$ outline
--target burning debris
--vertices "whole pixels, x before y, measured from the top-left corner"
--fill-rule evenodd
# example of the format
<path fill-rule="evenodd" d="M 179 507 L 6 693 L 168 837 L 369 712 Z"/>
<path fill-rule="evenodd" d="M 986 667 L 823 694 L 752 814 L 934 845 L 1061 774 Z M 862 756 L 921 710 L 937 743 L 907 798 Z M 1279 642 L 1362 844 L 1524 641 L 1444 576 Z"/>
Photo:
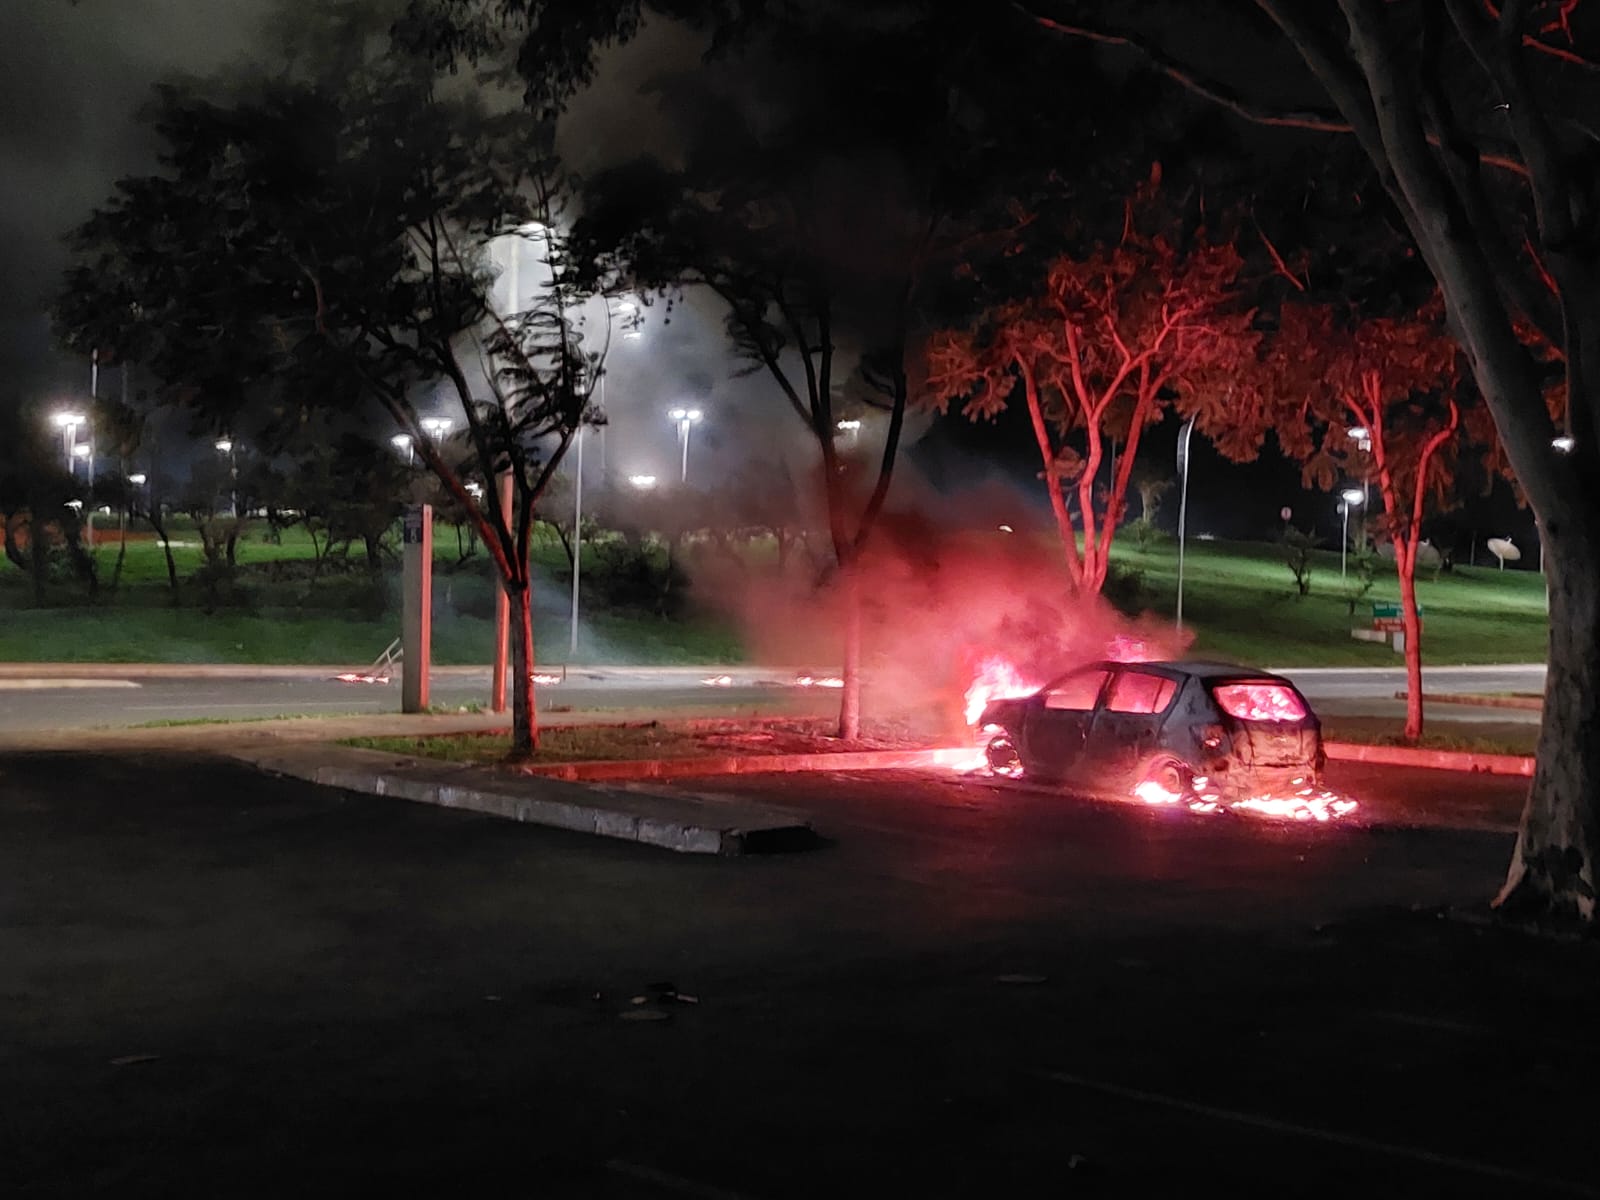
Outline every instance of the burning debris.
<path fill-rule="evenodd" d="M 700 681 L 702 686 L 726 688 L 732 686 L 734 681 L 730 675 L 724 674 L 722 675 L 704 678 Z"/>
<path fill-rule="evenodd" d="M 556 685 L 564 681 L 564 674 L 540 673 L 535 673 L 532 677 L 532 681 L 535 685 L 544 686 L 551 686 Z"/>

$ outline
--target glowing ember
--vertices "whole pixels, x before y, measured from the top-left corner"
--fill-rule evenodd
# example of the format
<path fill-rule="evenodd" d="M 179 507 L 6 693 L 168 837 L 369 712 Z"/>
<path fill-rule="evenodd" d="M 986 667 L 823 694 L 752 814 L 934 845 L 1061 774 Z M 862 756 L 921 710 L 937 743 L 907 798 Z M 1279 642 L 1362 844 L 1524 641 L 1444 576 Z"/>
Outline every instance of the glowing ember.
<path fill-rule="evenodd" d="M 1232 804 L 1233 809 L 1276 818 L 1324 823 L 1347 816 L 1358 808 L 1357 802 L 1322 788 L 1304 785 L 1304 781 L 1296 780 L 1301 785 L 1293 794 L 1285 796 L 1264 795 L 1246 798 Z"/>
<path fill-rule="evenodd" d="M 532 676 L 532 682 L 537 685 L 546 686 L 555 685 L 563 682 L 563 677 L 557 674 L 537 673 Z"/>
<path fill-rule="evenodd" d="M 1009 660 L 999 656 L 989 656 L 981 661 L 974 678 L 964 694 L 964 713 L 966 723 L 970 726 L 976 724 L 991 700 L 1029 696 L 1043 686 L 1043 682 L 1027 677 Z"/>
<path fill-rule="evenodd" d="M 1218 685 L 1212 689 L 1219 708 L 1236 719 L 1259 722 L 1297 722 L 1306 718 L 1307 712 L 1302 702 L 1292 688 L 1278 684 L 1242 683 Z"/>
<path fill-rule="evenodd" d="M 795 678 L 794 685 L 801 687 L 840 688 L 844 687 L 842 678 L 830 676 L 824 676 L 800 675 Z"/>
<path fill-rule="evenodd" d="M 700 681 L 703 686 L 716 687 L 731 687 L 733 683 L 732 677 L 728 675 L 720 675 L 720 676 L 704 678 Z"/>
<path fill-rule="evenodd" d="M 336 681 L 348 683 L 381 684 L 386 684 L 390 681 L 388 677 L 368 674 L 354 673 L 340 673 L 335 677 Z"/>

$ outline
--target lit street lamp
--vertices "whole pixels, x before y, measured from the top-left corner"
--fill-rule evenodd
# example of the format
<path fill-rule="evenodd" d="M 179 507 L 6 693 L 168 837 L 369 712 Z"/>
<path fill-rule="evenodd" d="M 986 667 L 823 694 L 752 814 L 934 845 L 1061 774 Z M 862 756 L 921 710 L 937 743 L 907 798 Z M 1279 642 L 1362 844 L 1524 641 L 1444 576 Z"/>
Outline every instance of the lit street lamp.
<path fill-rule="evenodd" d="M 628 483 L 638 490 L 649 490 L 655 487 L 657 480 L 656 476 L 647 474 L 635 474 L 628 476 Z"/>
<path fill-rule="evenodd" d="M 427 417 L 420 420 L 419 424 L 423 431 L 436 442 L 442 439 L 453 426 L 453 422 L 450 418 L 440 417 Z"/>
<path fill-rule="evenodd" d="M 230 490 L 230 518 L 238 518 L 237 475 L 237 465 L 235 443 L 229 438 L 223 438 L 215 441 L 215 447 L 218 452 L 227 456 L 229 464 Z"/>
<path fill-rule="evenodd" d="M 74 457 L 76 441 L 76 431 L 79 426 L 87 424 L 87 419 L 82 413 L 67 411 L 54 414 L 52 420 L 56 427 L 62 430 L 63 438 L 63 450 L 69 474 L 74 472 Z"/>
<path fill-rule="evenodd" d="M 849 446 L 854 447 L 857 442 L 862 423 L 859 419 L 848 419 L 836 421 L 836 430 L 849 435 Z"/>
<path fill-rule="evenodd" d="M 1551 445 L 1554 449 L 1563 454 L 1570 453 L 1575 447 L 1576 443 L 1575 438 L 1569 435 L 1563 435 L 1552 439 Z"/>
<path fill-rule="evenodd" d="M 697 408 L 680 408 L 671 409 L 668 417 L 677 424 L 681 449 L 681 460 L 680 483 L 686 483 L 690 433 L 692 426 L 703 418 L 703 411 Z"/>
<path fill-rule="evenodd" d="M 413 440 L 409 434 L 400 433 L 393 435 L 390 439 L 391 444 L 397 451 L 405 453 L 408 466 L 414 462 L 414 449 Z"/>
<path fill-rule="evenodd" d="M 1351 488 L 1341 492 L 1341 502 L 1340 509 L 1343 519 L 1343 528 L 1341 544 L 1341 585 L 1346 582 L 1346 563 L 1348 546 L 1349 514 L 1351 508 L 1363 506 L 1364 494 L 1361 489 Z"/>

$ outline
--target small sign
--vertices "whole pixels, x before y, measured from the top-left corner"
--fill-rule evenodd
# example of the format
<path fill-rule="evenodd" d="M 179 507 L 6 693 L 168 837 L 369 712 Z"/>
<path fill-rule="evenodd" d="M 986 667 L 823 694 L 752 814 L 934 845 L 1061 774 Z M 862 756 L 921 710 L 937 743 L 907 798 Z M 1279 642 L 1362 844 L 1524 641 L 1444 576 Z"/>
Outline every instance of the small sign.
<path fill-rule="evenodd" d="M 410 508 L 403 515 L 403 543 L 407 545 L 422 545 L 424 540 L 424 520 L 423 513 L 420 508 Z"/>
<path fill-rule="evenodd" d="M 1404 631 L 1404 617 L 1401 604 L 1397 602 L 1372 602 L 1372 629 L 1383 632 L 1392 633 Z M 1417 610 L 1420 628 L 1423 608 L 1419 605 Z"/>
<path fill-rule="evenodd" d="M 1402 608 L 1399 602 L 1371 602 L 1373 620 L 1386 619 L 1398 619 L 1402 617 Z"/>

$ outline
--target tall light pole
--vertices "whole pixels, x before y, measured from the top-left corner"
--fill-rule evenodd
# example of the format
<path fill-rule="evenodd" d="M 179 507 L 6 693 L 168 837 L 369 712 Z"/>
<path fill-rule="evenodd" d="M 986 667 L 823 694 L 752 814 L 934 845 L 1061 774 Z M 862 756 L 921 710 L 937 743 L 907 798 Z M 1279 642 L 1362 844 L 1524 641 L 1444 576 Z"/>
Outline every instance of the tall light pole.
<path fill-rule="evenodd" d="M 1349 522 L 1349 515 L 1351 507 L 1361 507 L 1364 502 L 1364 494 L 1361 489 L 1351 488 L 1342 492 L 1340 509 L 1343 519 L 1343 525 L 1341 543 L 1341 586 L 1345 584 L 1346 580 Z"/>
<path fill-rule="evenodd" d="M 237 472 L 236 449 L 235 444 L 231 438 L 223 438 L 215 441 L 215 447 L 218 452 L 227 456 L 229 464 L 230 488 L 230 516 L 236 520 L 238 516 L 237 493 Z"/>
<path fill-rule="evenodd" d="M 692 427 L 703 418 L 703 411 L 697 408 L 680 408 L 671 409 L 668 415 L 677 425 L 681 449 L 680 483 L 686 483 L 690 435 Z"/>
<path fill-rule="evenodd" d="M 580 422 L 575 435 L 575 494 L 573 540 L 573 565 L 569 651 L 569 660 L 576 658 L 578 646 L 581 568 L 583 460 L 584 425 Z"/>
<path fill-rule="evenodd" d="M 75 466 L 74 457 L 76 441 L 76 431 L 79 426 L 88 423 L 83 413 L 72 411 L 64 411 L 52 415 L 52 421 L 62 432 L 65 464 L 69 473 L 75 476 Z"/>
<path fill-rule="evenodd" d="M 1183 591 L 1186 526 L 1187 491 L 1190 456 L 1190 447 L 1195 421 L 1192 416 L 1180 431 L 1177 450 L 1177 467 L 1180 477 L 1180 506 L 1178 528 L 1178 560 L 1176 614 L 1176 628 L 1180 633 L 1183 628 Z"/>
<path fill-rule="evenodd" d="M 1365 513 L 1370 507 L 1370 478 L 1371 454 L 1373 439 L 1371 431 L 1365 427 L 1354 427 L 1347 430 L 1348 437 L 1354 441 L 1363 456 L 1362 473 L 1362 493 L 1363 521 L 1365 521 Z M 1363 531 L 1363 545 L 1366 541 Z"/>

